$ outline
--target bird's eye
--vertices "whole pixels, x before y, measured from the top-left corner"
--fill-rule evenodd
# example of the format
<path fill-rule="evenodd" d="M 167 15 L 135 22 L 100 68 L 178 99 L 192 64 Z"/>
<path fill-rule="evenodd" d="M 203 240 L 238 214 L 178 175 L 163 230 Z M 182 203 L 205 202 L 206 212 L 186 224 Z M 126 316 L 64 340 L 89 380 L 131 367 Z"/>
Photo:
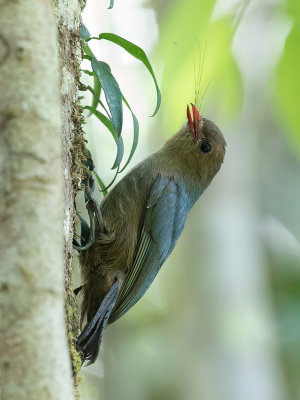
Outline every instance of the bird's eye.
<path fill-rule="evenodd" d="M 205 140 L 200 143 L 200 148 L 201 152 L 206 153 L 210 152 L 211 150 L 211 146 L 209 142 Z"/>

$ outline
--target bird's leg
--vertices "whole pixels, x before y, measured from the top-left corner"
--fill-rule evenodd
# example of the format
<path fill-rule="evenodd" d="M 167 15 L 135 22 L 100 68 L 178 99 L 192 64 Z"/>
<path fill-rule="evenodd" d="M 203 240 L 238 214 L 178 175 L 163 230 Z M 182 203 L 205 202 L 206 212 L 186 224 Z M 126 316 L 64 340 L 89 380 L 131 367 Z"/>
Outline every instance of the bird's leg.
<path fill-rule="evenodd" d="M 100 207 L 100 205 L 94 195 L 92 189 L 94 185 L 94 181 L 91 175 L 88 179 L 88 185 L 85 185 L 85 193 L 88 198 L 88 202 L 87 206 L 88 208 L 88 205 L 93 208 L 94 215 L 96 219 L 96 221 L 98 225 L 96 227 L 97 231 L 101 232 L 102 233 L 104 232 L 104 228 L 103 219 Z"/>
<path fill-rule="evenodd" d="M 85 195 L 87 198 L 86 207 L 88 212 L 90 223 L 89 232 L 89 236 L 86 244 L 82 246 L 78 246 L 78 243 L 73 243 L 73 248 L 79 251 L 85 250 L 89 248 L 95 241 L 95 231 L 100 232 L 104 232 L 104 227 L 103 220 L 99 204 L 93 193 L 93 189 L 94 181 L 91 175 L 90 175 L 85 186 Z"/>
<path fill-rule="evenodd" d="M 81 246 L 77 246 L 73 241 L 73 248 L 79 251 L 85 250 L 89 248 L 95 241 L 95 224 L 94 213 L 93 206 L 92 208 L 88 202 L 86 206 L 89 216 L 90 223 L 89 232 L 89 236 L 87 241 L 85 245 Z"/>

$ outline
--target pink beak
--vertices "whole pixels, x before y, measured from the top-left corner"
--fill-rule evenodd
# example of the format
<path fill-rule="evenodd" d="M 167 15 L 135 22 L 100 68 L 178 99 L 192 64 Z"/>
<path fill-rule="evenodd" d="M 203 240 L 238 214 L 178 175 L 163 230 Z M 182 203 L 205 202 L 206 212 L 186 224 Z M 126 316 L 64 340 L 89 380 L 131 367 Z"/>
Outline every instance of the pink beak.
<path fill-rule="evenodd" d="M 201 119 L 201 117 L 198 110 L 197 110 L 196 106 L 191 103 L 193 115 L 193 119 L 192 119 L 189 107 L 189 105 L 187 105 L 187 117 L 190 130 L 193 135 L 194 141 L 196 143 L 198 138 L 199 130 L 199 123 Z"/>

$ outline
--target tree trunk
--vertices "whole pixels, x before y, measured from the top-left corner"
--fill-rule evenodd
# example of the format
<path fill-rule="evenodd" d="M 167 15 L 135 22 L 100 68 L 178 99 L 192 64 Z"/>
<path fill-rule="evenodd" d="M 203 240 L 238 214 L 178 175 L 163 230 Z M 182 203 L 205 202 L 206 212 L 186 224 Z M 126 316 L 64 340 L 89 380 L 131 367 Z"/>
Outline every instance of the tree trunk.
<path fill-rule="evenodd" d="M 1 259 L 0 288 L 1 322 L 0 345 L 1 399 L 31 399 L 60 399 L 67 400 L 73 398 L 70 357 L 68 351 L 64 309 L 64 237 L 66 257 L 70 260 L 73 207 L 73 193 L 69 171 L 71 132 L 74 127 L 74 117 L 78 122 L 78 114 L 73 112 L 73 123 L 71 115 L 74 100 L 63 102 L 63 113 L 61 113 L 61 93 L 63 99 L 74 98 L 77 75 L 72 75 L 80 58 L 78 33 L 80 9 L 77 0 L 74 4 L 77 12 L 60 0 L 55 11 L 59 21 L 59 30 L 61 36 L 63 26 L 72 33 L 73 52 L 73 69 L 68 69 L 60 58 L 63 71 L 61 91 L 55 18 L 53 0 L 0 0 L 0 85 L 1 89 L 0 118 L 1 135 L 0 140 L 0 165 L 1 195 L 0 199 Z M 63 226 L 63 171 L 68 184 L 65 205 L 65 222 Z M 61 119 L 63 115 L 64 129 L 64 163 L 62 159 Z M 76 18 L 76 28 L 69 29 Z M 65 38 L 59 36 L 61 48 Z"/>
<path fill-rule="evenodd" d="M 74 219 L 74 198 L 81 185 L 86 173 L 82 161 L 85 157 L 85 140 L 83 136 L 82 125 L 84 121 L 82 114 L 82 109 L 79 104 L 78 91 L 78 86 L 80 74 L 79 69 L 82 57 L 81 56 L 80 28 L 81 26 L 81 11 L 85 5 L 85 0 L 54 0 L 56 10 L 58 33 L 59 55 L 60 62 L 62 117 L 63 125 L 62 129 L 63 145 L 64 196 L 64 248 L 65 270 L 66 310 L 67 326 L 69 345 L 72 362 L 76 395 L 78 397 L 78 385 L 80 381 L 79 373 L 81 366 L 81 359 L 76 349 L 75 342 L 79 332 L 79 315 L 77 303 L 73 292 L 72 277 L 72 246 Z"/>

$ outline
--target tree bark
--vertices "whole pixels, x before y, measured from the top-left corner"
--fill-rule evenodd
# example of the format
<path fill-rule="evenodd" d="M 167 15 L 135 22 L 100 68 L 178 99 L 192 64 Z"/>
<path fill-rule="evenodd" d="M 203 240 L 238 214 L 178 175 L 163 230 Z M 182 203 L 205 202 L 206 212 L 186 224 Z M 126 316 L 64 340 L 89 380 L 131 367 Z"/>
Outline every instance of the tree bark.
<path fill-rule="evenodd" d="M 82 162 L 86 155 L 85 140 L 83 136 L 82 124 L 84 121 L 82 114 L 82 108 L 79 104 L 78 89 L 80 74 L 79 69 L 82 57 L 81 50 L 80 32 L 81 22 L 81 11 L 85 4 L 85 0 L 54 0 L 57 20 L 61 86 L 62 119 L 63 125 L 62 129 L 63 145 L 64 197 L 64 248 L 65 270 L 66 308 L 66 319 L 70 353 L 72 362 L 75 392 L 77 397 L 79 397 L 78 388 L 80 377 L 81 359 L 76 349 L 76 340 L 79 333 L 79 314 L 77 302 L 73 292 L 72 271 L 72 245 L 74 226 L 74 198 L 77 192 L 81 187 L 83 179 L 86 177 L 86 170 Z"/>
<path fill-rule="evenodd" d="M 0 0 L 0 83 L 1 91 L 0 114 L 0 174 L 1 186 L 0 209 L 1 251 L 0 298 L 1 311 L 0 360 L 1 400 L 25 399 L 60 399 L 67 400 L 73 398 L 70 361 L 66 336 L 64 308 L 63 217 L 63 190 L 60 93 L 59 86 L 59 69 L 55 21 L 52 0 Z"/>

